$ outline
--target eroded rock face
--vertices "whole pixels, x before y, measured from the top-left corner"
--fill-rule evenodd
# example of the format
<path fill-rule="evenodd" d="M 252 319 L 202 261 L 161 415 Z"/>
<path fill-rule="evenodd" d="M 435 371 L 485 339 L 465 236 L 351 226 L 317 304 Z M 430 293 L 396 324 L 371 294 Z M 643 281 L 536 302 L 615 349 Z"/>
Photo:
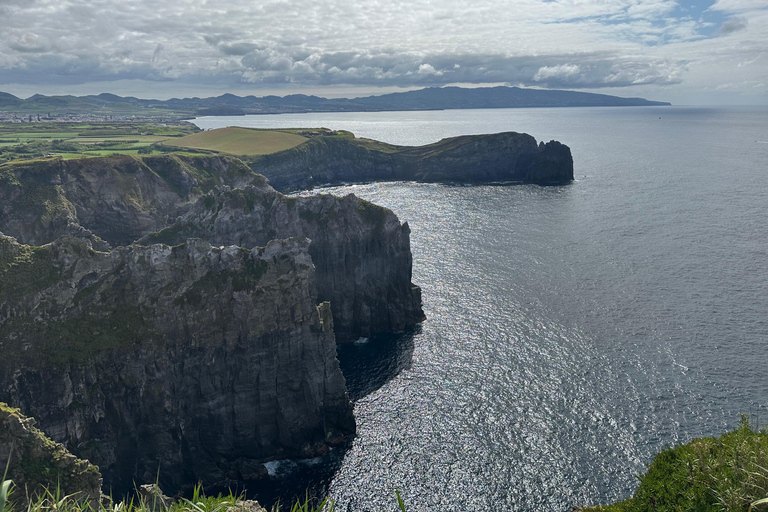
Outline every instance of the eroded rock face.
<path fill-rule="evenodd" d="M 408 328 L 423 319 L 419 289 L 411 284 L 410 230 L 389 211 L 352 196 L 292 198 L 278 193 L 243 163 L 231 158 L 166 156 L 154 158 L 119 157 L 0 166 L 0 230 L 11 236 L 0 238 L 0 397 L 38 419 L 41 429 L 79 456 L 100 465 L 108 489 L 118 494 L 131 490 L 135 483 L 154 482 L 159 471 L 162 488 L 173 494 L 201 481 L 209 487 L 258 478 L 264 471 L 262 460 L 316 456 L 355 431 L 354 419 L 335 351 L 334 316 L 343 339 Z M 136 245 L 121 245 L 159 229 Z"/>
<path fill-rule="evenodd" d="M 189 237 L 199 237 L 216 245 L 263 246 L 272 239 L 303 236 L 311 239 L 310 253 L 317 269 L 318 294 L 320 301 L 331 301 L 338 340 L 345 341 L 381 332 L 402 331 L 423 320 L 420 289 L 411 283 L 411 260 L 408 224 L 401 225 L 393 212 L 354 197 L 341 199 L 328 196 L 289 199 L 268 186 L 264 177 L 253 173 L 246 165 L 234 158 L 216 157 L 189 158 L 167 155 L 140 159 L 127 156 L 51 162 L 0 167 L 0 217 L 0 230 L 24 243 L 46 244 L 65 234 L 89 240 L 95 249 L 106 250 L 112 246 L 126 244 L 177 221 L 159 237 L 146 237 L 142 243 L 161 241 L 174 245 L 182 243 Z M 201 197 L 215 186 L 228 191 L 225 198 L 217 192 Z"/>
<path fill-rule="evenodd" d="M 308 239 L 275 240 L 260 248 L 214 247 L 201 240 L 191 240 L 179 246 L 155 245 L 121 247 L 110 252 L 95 252 L 86 240 L 66 236 L 44 247 L 23 246 L 4 236 L 0 241 L 0 350 L 4 356 L 0 366 L 0 397 L 35 417 L 45 432 L 100 467 L 106 482 L 117 494 L 131 489 L 134 482 L 154 482 L 159 469 L 161 487 L 172 493 L 201 481 L 209 486 L 258 477 L 263 459 L 315 456 L 354 431 L 352 409 L 338 365 L 329 303 L 318 304 Z"/>
<path fill-rule="evenodd" d="M 567 183 L 573 180 L 573 162 L 569 147 L 555 141 L 537 144 L 531 135 L 512 132 L 494 134 L 462 136 L 445 139 L 433 144 L 417 147 L 396 146 L 363 139 L 348 139 L 328 137 L 316 137 L 300 145 L 285 151 L 252 159 L 250 163 L 252 169 L 268 178 L 271 185 L 281 192 L 295 191 L 325 184 L 340 184 L 345 182 L 404 181 L 466 183 L 521 182 L 547 185 Z"/>
<path fill-rule="evenodd" d="M 27 496 L 33 499 L 45 495 L 46 489 L 56 493 L 55 485 L 63 495 L 70 495 L 76 500 L 87 501 L 97 507 L 101 496 L 102 479 L 97 467 L 85 460 L 79 459 L 67 451 L 63 445 L 54 442 L 35 426 L 35 419 L 24 416 L 18 409 L 9 407 L 0 401 L 0 467 L 8 469 L 7 478 L 14 482 L 15 489 L 9 499 L 16 504 L 17 510 L 27 505 Z"/>
<path fill-rule="evenodd" d="M 173 155 L 148 156 L 140 159 L 123 154 L 102 158 L 13 163 L 0 168 L 0 230 L 26 244 L 37 245 L 48 243 L 63 235 L 71 235 L 91 239 L 95 247 L 105 249 L 111 246 L 126 245 L 147 233 L 161 229 L 175 220 L 179 210 L 215 186 L 225 184 L 236 187 L 256 182 L 264 182 L 263 178 L 255 175 L 238 159 L 223 157 L 188 157 Z"/>
<path fill-rule="evenodd" d="M 391 211 L 350 195 L 343 198 L 327 195 L 304 197 L 286 197 L 268 186 L 251 186 L 241 189 L 218 188 L 202 198 L 171 226 L 142 239 L 140 243 L 162 242 L 175 245 L 190 237 L 201 238 L 216 245 L 236 244 L 245 247 L 259 246 L 274 238 L 305 236 L 311 239 L 309 252 L 316 267 L 319 300 L 331 302 L 337 341 L 348 341 L 378 333 L 402 331 L 423 320 L 420 289 L 411 283 L 412 260 L 407 223 L 402 225 Z"/>

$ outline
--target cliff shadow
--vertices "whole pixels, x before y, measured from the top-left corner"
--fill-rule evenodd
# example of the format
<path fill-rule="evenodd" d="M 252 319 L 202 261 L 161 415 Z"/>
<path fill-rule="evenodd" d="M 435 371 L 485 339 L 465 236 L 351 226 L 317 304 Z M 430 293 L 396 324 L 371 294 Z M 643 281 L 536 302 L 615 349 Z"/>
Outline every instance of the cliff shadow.
<path fill-rule="evenodd" d="M 341 466 L 345 455 L 352 445 L 352 438 L 343 445 L 333 448 L 325 455 L 310 459 L 295 459 L 275 461 L 266 463 L 269 475 L 259 480 L 243 481 L 239 482 L 240 489 L 216 489 L 220 492 L 244 491 L 247 498 L 256 500 L 268 510 L 272 510 L 275 505 L 280 504 L 280 510 L 290 509 L 297 500 L 303 502 L 306 496 L 317 498 L 326 496 L 330 485 Z"/>
<path fill-rule="evenodd" d="M 411 366 L 414 349 L 414 337 L 422 332 L 419 324 L 413 329 L 403 333 L 393 334 L 382 334 L 376 335 L 363 342 L 359 341 L 336 346 L 342 372 L 345 378 L 350 398 L 354 402 L 377 390 L 395 377 L 403 370 Z"/>
<path fill-rule="evenodd" d="M 217 489 L 213 491 L 246 490 L 247 497 L 257 499 L 261 505 L 269 509 L 280 501 L 281 507 L 290 506 L 298 499 L 303 500 L 305 495 L 319 497 L 325 496 L 332 481 L 342 464 L 347 451 L 352 447 L 353 438 L 349 438 L 345 444 L 332 449 L 325 455 L 311 459 L 299 459 L 275 461 L 266 464 L 269 474 L 262 479 L 238 482 L 240 489 Z M 414 349 L 414 337 L 422 332 L 420 325 L 404 333 L 375 335 L 368 340 L 338 345 L 337 350 L 341 368 L 346 379 L 350 398 L 356 401 L 377 390 L 395 377 L 403 370 L 411 366 Z"/>

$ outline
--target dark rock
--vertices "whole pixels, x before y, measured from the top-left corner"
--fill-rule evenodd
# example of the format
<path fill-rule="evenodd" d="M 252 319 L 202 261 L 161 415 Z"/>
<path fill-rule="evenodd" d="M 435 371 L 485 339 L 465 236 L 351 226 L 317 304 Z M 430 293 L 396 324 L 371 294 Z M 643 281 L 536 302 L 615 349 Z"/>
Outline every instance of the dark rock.
<path fill-rule="evenodd" d="M 538 145 L 531 135 L 511 132 L 488 135 L 471 135 L 445 139 L 433 144 L 417 147 L 395 146 L 365 139 L 317 137 L 288 150 L 251 159 L 249 163 L 253 170 L 267 177 L 273 187 L 284 192 L 310 188 L 315 186 L 348 182 L 401 181 L 468 183 L 520 182 L 542 184 L 558 184 L 573 181 L 573 163 L 569 148 L 555 141 Z"/>
<path fill-rule="evenodd" d="M 274 238 L 305 236 L 311 239 L 309 251 L 315 265 L 319 301 L 330 301 L 337 341 L 349 341 L 383 332 L 398 332 L 411 327 L 424 319 L 421 303 L 420 289 L 411 282 L 412 261 L 409 238 L 410 230 L 407 224 L 401 224 L 391 211 L 351 195 L 341 198 L 329 195 L 302 197 L 286 197 L 267 185 L 233 189 L 225 188 L 217 189 L 200 199 L 170 227 L 141 239 L 139 243 L 162 242 L 174 246 L 191 237 L 204 239 L 217 246 L 235 244 L 245 247 L 259 246 Z"/>
<path fill-rule="evenodd" d="M 138 496 L 143 508 L 151 512 L 159 511 L 163 512 L 169 509 L 173 504 L 173 500 L 169 497 L 164 495 L 158 484 L 144 484 L 139 487 L 137 491 Z"/>
<path fill-rule="evenodd" d="M 12 165 L 5 168 L 7 186 L 0 186 L 0 230 L 24 243 L 39 245 L 51 242 L 59 236 L 70 235 L 89 240 L 94 249 L 107 250 L 111 245 L 122 245 L 169 225 L 181 215 L 184 220 L 163 231 L 163 236 L 143 239 L 176 245 L 191 237 L 203 238 L 216 245 L 263 246 L 272 239 L 304 236 L 313 239 L 309 250 L 317 266 L 318 294 L 320 301 L 331 301 L 338 339 L 344 341 L 381 332 L 404 330 L 422 320 L 420 289 L 411 284 L 411 260 L 408 225 L 401 225 L 390 211 L 353 197 L 342 200 L 328 196 L 315 198 L 286 198 L 268 186 L 263 176 L 255 174 L 238 159 L 223 157 L 183 157 L 164 155 L 140 158 L 126 156 Z M 215 193 L 197 201 L 204 193 L 219 185 L 232 186 L 226 200 L 217 201 Z M 238 188 L 251 187 L 244 193 Z"/>
<path fill-rule="evenodd" d="M 252 500 L 238 500 L 234 506 L 230 506 L 226 508 L 225 512 L 268 512 L 265 508 L 261 507 L 258 501 Z"/>
<path fill-rule="evenodd" d="M 26 244 L 37 245 L 48 243 L 63 235 L 70 235 L 90 239 L 95 247 L 106 250 L 109 246 L 125 245 L 150 232 L 163 228 L 175 219 L 181 208 L 217 185 L 241 186 L 265 180 L 235 158 L 213 156 L 201 157 L 186 157 L 174 155 L 149 156 L 138 158 L 126 155 L 117 155 L 103 158 L 23 162 L 6 165 L 0 170 L 0 230 Z"/>
<path fill-rule="evenodd" d="M 225 486 L 243 470 L 253 475 L 253 463 L 276 458 L 310 457 L 326 452 L 328 443 L 355 431 L 352 409 L 337 359 L 329 303 L 318 304 L 314 271 L 306 239 L 280 240 L 249 250 L 234 246 L 219 248 L 197 239 L 172 248 L 166 245 L 120 247 L 108 253 L 93 251 L 86 240 L 64 237 L 49 245 L 31 248 L 3 237 L 0 244 L 0 397 L 37 418 L 42 429 L 74 453 L 101 466 L 106 484 L 118 495 L 131 491 L 135 482 L 158 482 L 173 494 L 201 481 L 207 486 Z"/>

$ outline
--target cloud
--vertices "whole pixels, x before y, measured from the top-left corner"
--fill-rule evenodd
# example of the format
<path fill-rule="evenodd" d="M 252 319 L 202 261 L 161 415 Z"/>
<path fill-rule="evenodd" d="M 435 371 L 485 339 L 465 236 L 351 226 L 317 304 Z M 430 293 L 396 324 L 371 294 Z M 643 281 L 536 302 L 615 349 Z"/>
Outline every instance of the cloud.
<path fill-rule="evenodd" d="M 720 35 L 726 35 L 742 30 L 746 28 L 748 24 L 747 19 L 743 17 L 735 17 L 725 21 L 721 26 L 717 33 Z"/>
<path fill-rule="evenodd" d="M 561 64 L 563 65 L 549 66 L 544 66 L 539 69 L 533 77 L 533 81 L 545 81 L 553 79 L 565 79 L 567 80 L 580 75 L 581 70 L 578 65 L 572 64 Z"/>
<path fill-rule="evenodd" d="M 200 0 L 160 3 L 145 0 L 0 0 L 5 37 L 0 38 L 0 83 L 57 84 L 122 80 L 175 81 L 182 86 L 213 83 L 234 89 L 288 85 L 292 86 L 413 87 L 460 83 L 479 84 L 508 83 L 540 87 L 594 89 L 650 86 L 663 88 L 695 79 L 713 89 L 722 81 L 714 75 L 768 51 L 764 29 L 768 22 L 765 0 L 719 0 L 701 17 L 682 11 L 676 0 L 556 0 L 538 3 L 527 0 L 443 0 L 438 9 L 428 0 L 373 0 L 364 3 L 345 0 L 228 0 L 222 3 Z M 741 84 L 758 79 L 760 65 L 743 65 L 732 82 Z"/>
<path fill-rule="evenodd" d="M 731 12 L 736 12 L 754 10 L 766 10 L 768 7 L 764 0 L 716 0 L 713 5 L 708 9 Z"/>
<path fill-rule="evenodd" d="M 420 64 L 417 73 L 423 75 L 432 75 L 441 76 L 445 72 L 436 70 L 432 65 L 426 63 L 424 64 Z"/>
<path fill-rule="evenodd" d="M 10 38 L 8 45 L 11 49 L 21 53 L 44 53 L 52 50 L 52 46 L 50 44 L 45 38 L 30 32 L 24 32 L 17 35 L 9 34 Z"/>

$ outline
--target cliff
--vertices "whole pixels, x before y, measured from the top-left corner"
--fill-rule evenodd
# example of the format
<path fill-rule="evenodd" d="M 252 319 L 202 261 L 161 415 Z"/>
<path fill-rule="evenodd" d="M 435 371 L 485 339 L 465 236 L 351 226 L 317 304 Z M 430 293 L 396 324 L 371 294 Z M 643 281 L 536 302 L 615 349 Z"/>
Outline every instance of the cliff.
<path fill-rule="evenodd" d="M 310 188 L 321 185 L 350 182 L 387 181 L 404 181 L 470 183 L 518 182 L 542 184 L 561 184 L 573 181 L 573 160 L 568 147 L 556 141 L 537 144 L 533 136 L 512 132 L 489 135 L 472 135 L 445 139 L 433 144 L 417 147 L 396 146 L 370 140 L 347 137 L 315 137 L 300 145 L 285 151 L 249 159 L 249 164 L 254 171 L 267 177 L 274 188 L 284 192 Z"/>
<path fill-rule="evenodd" d="M 99 247 L 126 245 L 148 233 L 163 228 L 174 220 L 184 206 L 217 185 L 241 186 L 263 180 L 237 159 L 226 157 L 189 157 L 173 155 L 151 156 L 140 158 L 123 155 L 101 158 L 18 162 L 0 166 L 0 231 L 15 237 L 21 242 L 34 245 L 45 244 L 65 234 L 89 238 Z"/>
<path fill-rule="evenodd" d="M 73 160 L 60 160 L 0 166 L 0 231 L 30 245 L 46 244 L 65 234 L 88 239 L 94 248 L 102 250 L 127 244 L 180 220 L 160 237 L 148 237 L 143 243 L 162 241 L 175 245 L 190 237 L 202 238 L 215 245 L 237 245 L 248 248 L 265 244 L 273 239 L 304 236 L 311 239 L 310 252 L 316 265 L 320 301 L 331 301 L 338 340 L 345 341 L 382 332 L 401 331 L 423 320 L 420 290 L 411 283 L 411 260 L 408 225 L 401 225 L 392 212 L 356 198 L 341 200 L 329 197 L 295 199 L 283 196 L 268 186 L 264 177 L 254 173 L 238 158 L 213 156 L 188 157 L 166 155 L 140 158 L 126 156 Z M 215 194 L 199 199 L 215 187 L 230 187 L 229 201 L 218 201 Z M 183 223 L 183 236 L 172 236 Z M 243 187 L 250 187 L 247 193 L 236 192 Z"/>
<path fill-rule="evenodd" d="M 201 481 L 209 487 L 247 481 L 264 475 L 263 462 L 270 459 L 316 456 L 355 431 L 351 405 L 336 356 L 333 316 L 338 317 L 340 339 L 408 328 L 422 319 L 419 289 L 411 284 L 410 230 L 389 211 L 354 197 L 283 197 L 238 159 L 215 156 L 191 158 L 171 155 L 140 158 L 124 156 L 68 161 L 57 160 L 0 166 L 0 228 L 7 235 L 0 238 L 0 399 L 36 418 L 42 430 L 76 454 L 100 466 L 106 485 L 118 494 L 132 489 L 135 482 L 154 482 L 159 470 L 162 487 L 172 493 Z"/>
<path fill-rule="evenodd" d="M 110 252 L 94 251 L 87 240 L 66 236 L 39 248 L 22 245 L 7 236 L 0 239 L 0 396 L 37 419 L 43 431 L 78 455 L 100 466 L 106 483 L 118 494 L 130 490 L 135 482 L 154 482 L 159 470 L 162 487 L 174 493 L 201 481 L 210 486 L 257 478 L 264 470 L 258 462 L 274 458 L 315 456 L 354 431 L 354 419 L 337 358 L 329 303 L 318 304 L 308 239 L 277 240 L 259 248 L 216 247 L 197 239 L 175 247 L 161 245 L 120 247 Z"/>
<path fill-rule="evenodd" d="M 142 238 L 139 243 L 163 243 L 174 245 L 192 237 L 204 239 L 215 245 L 236 244 L 245 247 L 262 245 L 271 239 L 304 236 L 313 240 L 308 249 L 316 268 L 318 300 L 331 302 L 337 341 L 348 341 L 378 333 L 402 331 L 423 320 L 420 289 L 411 283 L 412 259 L 410 248 L 408 223 L 401 224 L 391 211 L 350 195 L 343 198 L 327 195 L 307 197 L 290 197 L 282 195 L 266 185 L 238 189 L 218 188 L 197 200 L 172 226 Z"/>

